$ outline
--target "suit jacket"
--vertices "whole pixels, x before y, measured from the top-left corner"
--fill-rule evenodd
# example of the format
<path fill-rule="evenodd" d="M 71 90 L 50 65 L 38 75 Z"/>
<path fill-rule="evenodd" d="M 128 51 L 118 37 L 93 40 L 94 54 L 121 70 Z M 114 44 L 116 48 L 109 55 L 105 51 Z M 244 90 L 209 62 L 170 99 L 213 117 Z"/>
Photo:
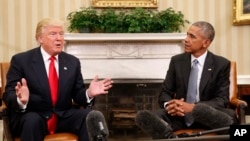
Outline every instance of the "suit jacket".
<path fill-rule="evenodd" d="M 7 81 L 6 90 L 3 96 L 4 101 L 9 109 L 10 109 L 11 119 L 14 120 L 15 116 L 20 115 L 20 111 L 15 91 L 15 87 L 17 83 L 22 78 L 26 79 L 30 94 L 29 100 L 27 106 L 26 112 L 35 112 L 39 113 L 43 117 L 48 119 L 54 111 L 59 117 L 67 117 L 71 115 L 73 111 L 72 103 L 72 99 L 77 103 L 84 106 L 88 105 L 85 93 L 85 88 L 81 71 L 80 61 L 75 57 L 64 52 L 60 53 L 58 57 L 59 69 L 59 86 L 58 99 L 55 106 L 53 108 L 51 99 L 47 73 L 45 67 L 42 55 L 39 47 L 30 50 L 13 56 L 11 60 L 11 65 L 7 75 Z"/>
<path fill-rule="evenodd" d="M 230 68 L 230 61 L 220 56 L 215 55 L 208 51 L 207 56 L 205 60 L 201 78 L 200 83 L 199 90 L 200 102 L 205 103 L 217 109 L 226 108 L 229 102 L 229 86 L 230 82 L 229 78 Z M 184 53 L 179 55 L 172 57 L 170 62 L 166 77 L 163 83 L 162 90 L 159 96 L 159 104 L 162 109 L 164 104 L 163 103 L 175 98 L 178 99 L 182 98 L 186 99 L 189 75 L 191 70 L 191 54 L 187 53 Z"/>

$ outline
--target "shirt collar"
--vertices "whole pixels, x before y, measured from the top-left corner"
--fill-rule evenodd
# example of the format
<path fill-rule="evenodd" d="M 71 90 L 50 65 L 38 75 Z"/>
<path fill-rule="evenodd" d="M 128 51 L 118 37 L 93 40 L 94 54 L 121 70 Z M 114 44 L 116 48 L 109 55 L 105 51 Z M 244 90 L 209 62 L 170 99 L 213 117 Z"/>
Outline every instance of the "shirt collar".
<path fill-rule="evenodd" d="M 43 48 L 41 45 L 41 52 L 44 62 L 50 61 L 49 60 L 51 56 L 51 55 L 46 52 Z M 58 60 L 58 55 L 55 56 L 56 60 Z"/>
<path fill-rule="evenodd" d="M 207 50 L 206 52 L 197 58 L 195 58 L 192 54 L 191 57 L 191 65 L 192 63 L 195 59 L 197 59 L 199 63 L 197 64 L 200 64 L 202 67 L 204 65 L 205 59 L 207 55 Z"/>

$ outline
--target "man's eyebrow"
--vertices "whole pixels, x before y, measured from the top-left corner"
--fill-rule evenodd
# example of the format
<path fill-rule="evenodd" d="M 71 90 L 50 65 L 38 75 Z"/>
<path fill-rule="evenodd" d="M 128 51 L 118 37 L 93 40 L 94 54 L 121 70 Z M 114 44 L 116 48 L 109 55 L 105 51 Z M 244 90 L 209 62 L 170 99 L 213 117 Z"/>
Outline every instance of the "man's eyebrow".
<path fill-rule="evenodd" d="M 187 32 L 187 35 L 194 37 L 196 37 L 194 34 Z"/>

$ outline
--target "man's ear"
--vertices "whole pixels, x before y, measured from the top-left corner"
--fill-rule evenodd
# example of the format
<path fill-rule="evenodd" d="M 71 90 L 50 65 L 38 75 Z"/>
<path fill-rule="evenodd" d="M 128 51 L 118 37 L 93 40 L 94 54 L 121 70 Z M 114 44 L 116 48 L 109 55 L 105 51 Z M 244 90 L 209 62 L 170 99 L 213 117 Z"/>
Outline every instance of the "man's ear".
<path fill-rule="evenodd" d="M 203 41 L 203 46 L 204 48 L 208 48 L 211 43 L 212 42 L 208 39 L 207 39 Z"/>
<path fill-rule="evenodd" d="M 42 37 L 40 35 L 39 37 L 38 35 L 37 40 L 40 44 L 43 43 Z"/>

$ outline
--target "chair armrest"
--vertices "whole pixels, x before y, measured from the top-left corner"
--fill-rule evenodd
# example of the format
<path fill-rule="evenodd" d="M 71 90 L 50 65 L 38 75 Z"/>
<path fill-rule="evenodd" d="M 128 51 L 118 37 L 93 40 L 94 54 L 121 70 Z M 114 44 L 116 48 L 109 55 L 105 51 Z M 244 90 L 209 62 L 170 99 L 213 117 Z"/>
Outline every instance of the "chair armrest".
<path fill-rule="evenodd" d="M 230 104 L 235 107 L 238 108 L 244 109 L 244 108 L 248 107 L 248 105 L 246 101 L 238 99 L 239 98 L 233 98 L 232 100 L 231 98 Z"/>
<path fill-rule="evenodd" d="M 245 110 L 248 106 L 247 102 L 243 100 L 241 100 L 237 98 L 232 98 L 230 102 L 231 106 L 235 107 L 236 114 L 239 120 L 239 123 L 242 124 L 246 123 L 245 112 Z"/>
<path fill-rule="evenodd" d="M 8 141 L 13 141 L 12 135 L 11 134 L 9 122 L 8 115 L 8 110 L 5 104 L 1 104 L 3 105 L 0 107 L 0 116 L 2 117 L 3 123 L 3 139 L 7 140 Z"/>
<path fill-rule="evenodd" d="M 3 118 L 7 116 L 8 116 L 7 107 L 3 104 L 4 105 L 0 106 L 0 116 Z"/>

